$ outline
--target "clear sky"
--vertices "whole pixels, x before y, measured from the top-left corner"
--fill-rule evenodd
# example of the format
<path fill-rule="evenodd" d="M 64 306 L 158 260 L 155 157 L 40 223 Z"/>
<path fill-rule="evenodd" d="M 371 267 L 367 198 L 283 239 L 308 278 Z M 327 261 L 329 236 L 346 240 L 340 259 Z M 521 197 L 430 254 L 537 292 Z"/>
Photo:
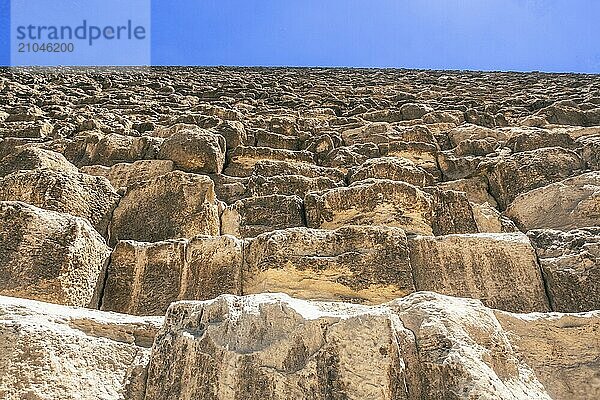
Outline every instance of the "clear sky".
<path fill-rule="evenodd" d="M 600 0 L 152 0 L 152 63 L 156 65 L 219 65 L 399 67 L 404 68 L 591 72 L 600 73 Z"/>

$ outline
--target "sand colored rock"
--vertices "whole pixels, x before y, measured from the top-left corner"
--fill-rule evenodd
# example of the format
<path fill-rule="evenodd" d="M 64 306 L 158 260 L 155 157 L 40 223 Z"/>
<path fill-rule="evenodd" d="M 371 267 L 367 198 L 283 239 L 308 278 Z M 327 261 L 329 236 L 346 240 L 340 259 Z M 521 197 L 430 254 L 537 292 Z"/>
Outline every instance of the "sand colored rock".
<path fill-rule="evenodd" d="M 221 233 L 235 236 L 240 238 L 253 237 L 266 232 L 293 227 L 305 226 L 302 200 L 298 196 L 270 195 L 271 196 L 253 197 L 239 200 L 225 208 L 221 216 Z"/>
<path fill-rule="evenodd" d="M 104 236 L 108 234 L 108 228 L 113 212 L 119 201 L 120 197 L 107 179 L 76 172 L 64 172 L 51 169 L 36 169 L 27 171 L 21 171 L 13 173 L 0 179 L 0 201 L 22 201 L 49 210 L 69 214 L 87 219 L 98 232 Z"/>
<path fill-rule="evenodd" d="M 402 182 L 387 180 L 366 180 L 354 183 L 350 187 L 340 188 L 314 193 L 309 193 L 305 199 L 307 222 L 309 227 L 325 229 L 334 229 L 346 225 L 378 225 L 398 227 L 403 229 L 408 233 L 432 234 L 432 198 L 429 194 L 412 185 Z"/>
<path fill-rule="evenodd" d="M 548 293 L 553 310 L 563 312 L 580 312 L 600 309 L 600 228 L 595 227 L 564 232 L 553 230 L 533 230 L 528 233 L 540 261 Z"/>
<path fill-rule="evenodd" d="M 433 291 L 447 295 L 479 299 L 488 307 L 520 312 L 549 311 L 549 306 L 535 252 L 526 236 L 518 233 L 512 234 L 486 234 L 452 235 L 436 237 L 419 236 L 409 239 L 410 258 L 417 290 Z"/>
<path fill-rule="evenodd" d="M 356 303 L 381 303 L 414 292 L 414 286 L 405 232 L 398 228 L 357 226 L 346 226 L 333 231 L 303 228 L 292 228 L 263 234 L 248 241 L 244 248 L 244 277 L 243 292 L 247 294 L 269 292 L 283 292 L 295 297 L 309 299 L 346 301 Z"/>
<path fill-rule="evenodd" d="M 120 163 L 131 163 L 138 160 L 145 159 L 154 159 L 158 153 L 162 139 L 145 136 L 137 137 L 127 136 L 114 133 L 105 134 L 100 132 L 91 131 L 82 133 L 74 138 L 72 142 L 67 145 L 64 151 L 64 156 L 72 163 L 79 167 L 87 165 L 101 165 L 110 166 Z"/>
<path fill-rule="evenodd" d="M 558 148 L 545 148 L 532 151 L 517 153 L 513 155 L 501 158 L 494 163 L 488 176 L 490 193 L 494 196 L 500 208 L 505 209 L 520 194 L 562 180 L 579 172 L 584 168 L 583 160 L 574 151 Z"/>
<path fill-rule="evenodd" d="M 293 163 L 301 163 L 314 164 L 314 155 L 306 151 L 296 151 L 280 149 L 274 149 L 267 147 L 252 147 L 238 146 L 231 155 L 231 159 L 225 171 L 227 175 L 244 177 L 250 175 L 255 164 L 262 160 L 266 160 L 285 161 Z"/>
<path fill-rule="evenodd" d="M 152 242 L 177 238 L 189 238 L 199 235 L 219 235 L 219 214 L 214 192 L 214 184 L 208 176 L 191 174 L 175 171 L 129 187 L 114 212 L 111 224 L 110 237 L 110 242 L 113 246 L 118 240 L 131 240 Z"/>
<path fill-rule="evenodd" d="M 387 179 L 405 182 L 420 187 L 433 185 L 434 181 L 433 176 L 407 159 L 396 157 L 382 157 L 368 160 L 359 166 L 351 169 L 348 174 L 348 180 L 349 184 L 359 181 L 372 178 L 379 179 Z"/>
<path fill-rule="evenodd" d="M 177 169 L 193 173 L 211 173 L 218 174 L 222 172 L 225 159 L 226 143 L 224 137 L 206 130 L 200 129 L 193 130 L 183 130 L 176 133 L 168 138 L 161 144 L 159 153 L 156 158 L 171 160 Z"/>
<path fill-rule="evenodd" d="M 423 292 L 384 306 L 374 307 L 296 300 L 284 295 L 264 294 L 245 297 L 223 296 L 213 301 L 176 303 L 168 310 L 164 326 L 155 340 L 148 375 L 146 400 L 163 398 L 180 399 L 202 396 L 216 399 L 297 398 L 332 399 L 404 399 L 421 398 L 454 399 L 459 392 L 464 398 L 515 399 L 550 399 L 530 368 L 518 360 L 506 336 L 491 310 L 485 308 L 478 302 L 452 298 Z"/>
<path fill-rule="evenodd" d="M 171 302 L 182 300 L 203 300 L 210 299 L 222 294 L 241 294 L 242 243 L 231 236 L 212 237 L 208 236 L 198 236 L 190 240 L 183 239 L 152 243 L 142 243 L 131 241 L 122 241 L 118 243 L 111 257 L 106 284 L 103 294 L 102 309 L 136 315 L 163 315 Z"/>
<path fill-rule="evenodd" d="M 110 167 L 98 165 L 80 167 L 82 172 L 90 175 L 106 177 L 115 188 L 127 187 L 133 184 L 149 180 L 168 173 L 174 171 L 174 165 L 172 161 L 168 160 L 140 160 L 133 163 L 124 163 L 116 164 Z"/>
<path fill-rule="evenodd" d="M 518 359 L 531 367 L 535 372 L 536 377 L 545 387 L 553 400 L 585 400 L 597 398 L 600 394 L 600 373 L 598 367 L 598 360 L 600 356 L 600 312 L 596 311 L 587 313 L 571 314 L 550 313 L 546 314 L 512 314 L 495 310 L 494 313 L 507 335 L 512 346 L 518 354 Z"/>
<path fill-rule="evenodd" d="M 590 172 L 523 193 L 510 204 L 504 214 L 510 218 L 524 231 L 535 229 L 546 228 L 564 230 L 600 225 L 600 172 Z"/>
<path fill-rule="evenodd" d="M 98 300 L 98 296 L 110 250 L 100 235 L 86 220 L 69 215 L 41 209 L 21 202 L 3 202 L 0 205 L 0 295 L 20 297 L 67 305 L 96 307 Z"/>
<path fill-rule="evenodd" d="M 153 339 L 162 322 L 162 318 L 136 317 L 93 310 L 60 306 L 28 300 L 0 296 L 0 397 L 7 399 L 78 399 L 86 400 L 109 399 L 144 400 L 146 369 Z"/>
<path fill-rule="evenodd" d="M 40 168 L 45 168 L 65 172 L 78 172 L 77 168 L 66 160 L 62 154 L 47 150 L 35 147 L 23 147 L 8 155 L 4 158 L 0 160 L 0 177 L 2 177 L 21 170 L 32 170 Z"/>
<path fill-rule="evenodd" d="M 247 186 L 247 191 L 250 196 L 267 196 L 275 194 L 288 196 L 295 195 L 303 198 L 308 192 L 321 191 L 342 186 L 342 182 L 336 182 L 326 177 L 315 177 L 311 178 L 300 175 L 280 175 L 269 177 L 265 177 L 257 175 L 252 175 L 249 179 Z"/>

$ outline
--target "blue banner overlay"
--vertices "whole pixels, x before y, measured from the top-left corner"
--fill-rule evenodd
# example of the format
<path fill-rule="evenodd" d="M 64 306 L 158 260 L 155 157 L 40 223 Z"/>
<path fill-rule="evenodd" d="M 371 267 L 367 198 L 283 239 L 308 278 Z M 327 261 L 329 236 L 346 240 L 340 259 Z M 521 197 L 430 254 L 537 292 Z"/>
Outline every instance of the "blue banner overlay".
<path fill-rule="evenodd" d="M 10 7 L 10 66 L 146 66 L 151 64 L 151 0 L 12 0 Z"/>

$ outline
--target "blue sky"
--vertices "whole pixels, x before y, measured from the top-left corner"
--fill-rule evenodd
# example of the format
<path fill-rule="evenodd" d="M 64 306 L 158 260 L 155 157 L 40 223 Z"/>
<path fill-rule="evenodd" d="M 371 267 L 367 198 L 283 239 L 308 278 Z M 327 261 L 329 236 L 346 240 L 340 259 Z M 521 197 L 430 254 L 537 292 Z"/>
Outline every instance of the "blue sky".
<path fill-rule="evenodd" d="M 156 65 L 221 65 L 398 67 L 407 68 L 591 72 L 600 73 L 600 0 L 306 0 L 153 0 L 152 5 L 152 63 Z M 0 26 L 6 26 L 0 15 Z M 0 64 L 8 62 L 0 56 Z"/>

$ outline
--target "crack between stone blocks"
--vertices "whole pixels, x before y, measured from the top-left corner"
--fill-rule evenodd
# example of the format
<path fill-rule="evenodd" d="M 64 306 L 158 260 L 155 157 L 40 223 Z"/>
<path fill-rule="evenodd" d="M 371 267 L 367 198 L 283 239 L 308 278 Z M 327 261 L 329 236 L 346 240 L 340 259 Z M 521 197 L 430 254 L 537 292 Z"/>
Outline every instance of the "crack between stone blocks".
<path fill-rule="evenodd" d="M 103 305 L 106 286 L 108 279 L 109 275 L 109 271 L 112 261 L 112 255 L 115 249 L 113 249 L 107 260 L 103 269 L 104 273 L 103 276 L 99 277 L 98 281 L 102 280 L 101 281 L 101 285 L 98 289 L 98 296 L 96 308 L 101 311 Z"/>
<path fill-rule="evenodd" d="M 396 339 L 399 360 L 401 356 L 405 364 L 405 384 L 407 395 L 409 400 L 423 400 L 422 393 L 423 386 L 422 382 L 419 378 L 421 377 L 420 367 L 422 363 L 420 355 L 420 348 L 416 333 L 405 324 L 398 312 L 392 310 L 393 314 L 399 319 L 406 332 L 410 334 L 414 342 L 416 362 L 414 374 L 409 374 L 409 362 L 402 354 L 399 337 L 396 331 L 393 332 Z M 418 388 L 415 392 L 413 388 Z M 414 383 L 412 379 L 416 379 Z"/>
<path fill-rule="evenodd" d="M 542 267 L 542 263 L 537 251 L 531 242 L 528 238 L 533 249 L 535 257 L 535 261 L 538 269 L 544 290 L 545 297 L 548 304 L 549 309 L 551 312 L 555 311 L 552 302 L 552 297 L 544 271 Z"/>
<path fill-rule="evenodd" d="M 239 274 L 240 283 L 239 284 L 239 293 L 240 297 L 245 295 L 244 290 L 244 270 L 246 262 L 246 250 L 247 246 L 249 246 L 248 240 L 244 238 L 245 239 L 241 239 L 241 258 Z"/>

